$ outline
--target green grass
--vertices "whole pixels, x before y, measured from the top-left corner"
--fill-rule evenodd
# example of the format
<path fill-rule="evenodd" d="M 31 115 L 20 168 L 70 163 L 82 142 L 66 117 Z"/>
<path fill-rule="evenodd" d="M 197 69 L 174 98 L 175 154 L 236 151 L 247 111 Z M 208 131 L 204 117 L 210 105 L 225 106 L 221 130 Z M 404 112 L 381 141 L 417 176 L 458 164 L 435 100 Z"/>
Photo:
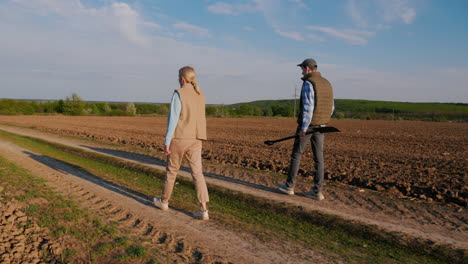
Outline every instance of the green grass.
<path fill-rule="evenodd" d="M 213 223 L 238 232 L 246 232 L 256 235 L 260 240 L 277 242 L 288 241 L 299 244 L 305 247 L 314 249 L 333 258 L 340 258 L 350 263 L 463 263 L 464 252 L 455 251 L 439 246 L 429 246 L 427 242 L 414 240 L 403 241 L 400 236 L 374 228 L 320 213 L 306 211 L 302 208 L 270 201 L 237 192 L 209 186 L 210 198 L 210 216 Z M 127 187 L 149 197 L 159 193 L 162 187 L 163 172 L 146 167 L 124 162 L 114 158 L 32 138 L 20 136 L 5 132 L 0 132 L 0 138 L 42 154 L 63 161 L 107 180 Z M 179 177 L 171 203 L 173 207 L 190 212 L 197 208 L 196 196 L 193 185 L 190 181 Z"/>
<path fill-rule="evenodd" d="M 60 256 L 51 256 L 45 253 L 44 258 L 44 262 L 73 263 L 84 258 L 94 263 L 107 263 L 121 256 L 119 252 L 125 252 L 128 248 L 128 243 L 135 241 L 119 236 L 120 232 L 113 223 L 104 223 L 88 211 L 80 209 L 76 202 L 68 200 L 61 195 L 50 189 L 44 180 L 34 176 L 31 173 L 0 156 L 0 184 L 4 189 L 0 194 L 6 202 L 14 198 L 24 204 L 24 210 L 27 215 L 33 218 L 36 223 L 41 227 L 50 230 L 50 234 L 54 239 L 65 238 L 67 245 L 79 244 L 84 245 L 80 248 L 66 247 Z M 156 252 L 150 256 L 148 254 L 141 254 L 141 246 L 136 253 L 128 254 L 128 258 L 147 258 L 150 260 L 155 257 L 160 258 L 161 254 Z M 104 241 L 109 240 L 113 241 L 115 236 L 115 241 L 126 241 L 126 243 L 115 243 L 112 247 L 106 248 L 98 246 Z M 26 228 L 33 225 L 31 220 L 18 228 Z M 87 252 L 85 258 L 83 252 Z M 147 249 L 142 249 L 145 253 Z"/>

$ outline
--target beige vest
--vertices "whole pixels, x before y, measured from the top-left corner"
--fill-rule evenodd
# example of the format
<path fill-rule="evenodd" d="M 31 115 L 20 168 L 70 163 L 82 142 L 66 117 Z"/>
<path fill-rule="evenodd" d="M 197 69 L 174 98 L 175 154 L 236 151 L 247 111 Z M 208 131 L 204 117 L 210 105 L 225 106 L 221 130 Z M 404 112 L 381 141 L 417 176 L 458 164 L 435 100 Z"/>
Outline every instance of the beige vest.
<path fill-rule="evenodd" d="M 181 112 L 176 129 L 175 128 L 174 137 L 176 139 L 198 139 L 205 140 L 207 139 L 206 132 L 205 102 L 205 97 L 203 93 L 197 94 L 192 84 L 188 83 L 181 88 L 175 90 L 179 94 L 181 102 Z"/>
<path fill-rule="evenodd" d="M 315 93 L 314 102 L 314 110 L 311 125 L 325 125 L 331 120 L 331 116 L 333 108 L 333 89 L 330 83 L 327 79 L 323 78 L 319 72 L 312 72 L 303 77 L 302 80 L 311 82 Z M 302 109 L 302 102 L 301 107 Z"/>

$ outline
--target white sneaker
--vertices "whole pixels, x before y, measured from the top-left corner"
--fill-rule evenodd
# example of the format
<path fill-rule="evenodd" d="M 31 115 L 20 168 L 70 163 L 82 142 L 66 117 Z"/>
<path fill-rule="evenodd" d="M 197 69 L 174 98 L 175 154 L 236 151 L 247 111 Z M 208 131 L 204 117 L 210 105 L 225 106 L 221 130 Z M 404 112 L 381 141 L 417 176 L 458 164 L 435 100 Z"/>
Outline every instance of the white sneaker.
<path fill-rule="evenodd" d="M 154 197 L 153 202 L 155 206 L 162 210 L 168 210 L 168 203 L 164 203 L 162 200 L 162 198 L 158 197 Z"/>
<path fill-rule="evenodd" d="M 200 220 L 209 220 L 209 217 L 208 210 L 201 210 L 194 212 L 193 215 L 194 218 Z"/>
<path fill-rule="evenodd" d="M 278 184 L 277 187 L 278 190 L 283 193 L 290 195 L 294 195 L 294 192 L 293 188 L 289 188 L 284 184 Z"/>
<path fill-rule="evenodd" d="M 305 194 L 303 195 L 309 198 L 321 201 L 321 200 L 325 199 L 325 198 L 321 191 L 317 192 L 313 190 L 312 190 L 308 192 L 304 192 L 303 194 Z"/>

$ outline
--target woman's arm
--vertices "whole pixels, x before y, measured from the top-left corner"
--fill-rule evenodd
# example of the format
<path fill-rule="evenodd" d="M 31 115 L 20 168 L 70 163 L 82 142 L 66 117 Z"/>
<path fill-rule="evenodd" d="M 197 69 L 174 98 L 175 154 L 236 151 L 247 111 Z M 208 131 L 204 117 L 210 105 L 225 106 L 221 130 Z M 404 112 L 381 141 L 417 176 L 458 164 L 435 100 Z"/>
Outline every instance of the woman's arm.
<path fill-rule="evenodd" d="M 177 126 L 181 111 L 181 104 L 180 97 L 178 93 L 179 92 L 174 92 L 171 103 L 168 118 L 168 123 L 167 130 L 165 138 L 165 146 L 169 146 L 170 144 L 176 128 Z"/>

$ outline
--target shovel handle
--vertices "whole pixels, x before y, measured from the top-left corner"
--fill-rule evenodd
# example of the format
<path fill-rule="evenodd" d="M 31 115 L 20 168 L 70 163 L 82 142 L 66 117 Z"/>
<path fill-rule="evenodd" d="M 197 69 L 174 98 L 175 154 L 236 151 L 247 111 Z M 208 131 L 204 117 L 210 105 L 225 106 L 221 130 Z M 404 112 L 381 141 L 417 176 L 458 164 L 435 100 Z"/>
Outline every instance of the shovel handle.
<path fill-rule="evenodd" d="M 314 128 L 310 131 L 306 132 L 306 135 L 316 133 L 316 132 L 325 133 L 340 132 L 340 130 L 334 127 L 328 126 L 324 127 L 318 127 Z M 282 138 L 275 140 L 270 140 L 264 141 L 264 144 L 268 145 L 272 145 L 276 143 L 298 137 L 298 135 L 294 135 L 290 136 Z"/>

